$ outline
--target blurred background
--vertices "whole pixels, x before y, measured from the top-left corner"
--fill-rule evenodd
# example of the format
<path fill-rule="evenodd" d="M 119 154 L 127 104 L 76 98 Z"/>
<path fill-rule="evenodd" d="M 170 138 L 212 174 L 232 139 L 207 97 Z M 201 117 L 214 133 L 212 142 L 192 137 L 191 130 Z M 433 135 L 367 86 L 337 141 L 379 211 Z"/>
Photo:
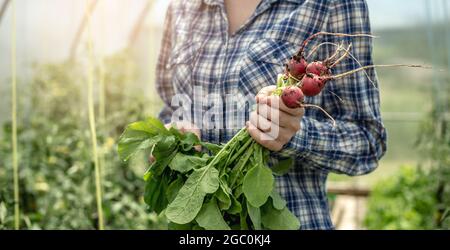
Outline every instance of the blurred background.
<path fill-rule="evenodd" d="M 14 228 L 14 220 L 11 103 L 13 34 L 16 34 L 17 86 L 17 120 L 21 229 L 96 229 L 98 217 L 95 202 L 94 167 L 88 117 L 88 80 L 92 79 L 100 171 L 102 184 L 105 224 L 107 229 L 165 229 L 166 225 L 161 218 L 146 211 L 142 196 L 144 186 L 142 176 L 145 170 L 145 160 L 125 164 L 119 160 L 116 151 L 116 142 L 126 124 L 158 113 L 161 103 L 154 86 L 155 68 L 162 35 L 162 27 L 169 0 L 88 0 L 16 0 L 16 24 L 13 20 L 12 0 L 0 0 L 0 137 L 0 229 Z M 450 71 L 450 3 L 446 0 L 367 0 L 370 11 L 373 33 L 380 37 L 375 39 L 374 56 L 376 64 L 409 63 L 433 65 L 433 70 L 396 69 L 378 70 L 383 118 L 388 131 L 388 152 L 374 173 L 361 177 L 330 176 L 328 186 L 333 219 L 338 229 L 431 229 L 450 228 L 450 177 L 449 74 L 442 71 Z"/>

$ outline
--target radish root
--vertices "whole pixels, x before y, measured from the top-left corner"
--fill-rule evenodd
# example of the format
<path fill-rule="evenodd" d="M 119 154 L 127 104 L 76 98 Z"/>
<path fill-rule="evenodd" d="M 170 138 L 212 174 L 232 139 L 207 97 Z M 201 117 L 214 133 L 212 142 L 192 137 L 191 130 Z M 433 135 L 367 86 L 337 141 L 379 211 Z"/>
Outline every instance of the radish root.
<path fill-rule="evenodd" d="M 334 62 L 333 63 L 330 67 L 331 68 L 335 67 L 338 64 L 344 59 L 347 57 L 350 52 L 351 48 L 352 48 L 352 44 L 348 44 L 350 45 L 346 48 L 348 49 L 344 49 L 344 54 L 338 59 Z"/>
<path fill-rule="evenodd" d="M 307 55 L 306 59 L 309 60 L 314 53 L 316 53 L 319 48 L 326 45 L 332 45 L 339 48 L 341 46 L 335 43 L 328 42 L 324 42 L 322 43 L 317 45 L 312 48 L 310 53 Z"/>
<path fill-rule="evenodd" d="M 417 65 L 399 64 L 394 64 L 390 65 L 372 65 L 366 66 L 353 70 L 341 74 L 335 75 L 330 77 L 330 79 L 336 79 L 344 77 L 367 69 L 378 68 L 398 67 L 403 67 L 418 68 L 431 69 L 433 68 L 429 66 Z"/>
<path fill-rule="evenodd" d="M 309 59 L 314 53 L 316 53 L 319 48 L 325 45 L 331 45 L 337 47 L 339 50 L 340 45 L 339 45 L 335 43 L 328 42 L 324 42 L 314 47 L 307 57 L 305 58 Z M 360 62 L 351 52 L 352 51 L 348 51 L 348 56 L 352 59 L 357 63 L 359 67 L 363 67 L 363 66 Z M 370 82 L 374 88 L 378 90 L 378 88 L 375 83 L 371 78 L 367 72 L 368 71 L 364 70 L 364 73 L 367 78 Z"/>
<path fill-rule="evenodd" d="M 333 124 L 333 127 L 336 127 L 336 122 L 335 120 L 329 113 L 319 106 L 310 104 L 301 104 L 301 107 L 308 108 L 316 108 L 320 110 L 331 120 L 332 120 Z"/>
<path fill-rule="evenodd" d="M 326 64 L 326 65 L 330 62 L 334 60 L 339 54 L 342 49 L 343 51 L 344 44 L 343 42 L 338 45 L 336 50 L 334 54 L 328 58 L 324 60 L 324 64 Z"/>
<path fill-rule="evenodd" d="M 330 35 L 340 37 L 366 37 L 375 38 L 377 37 L 370 34 L 351 34 L 339 33 L 323 32 L 319 32 L 314 34 L 309 37 L 303 42 L 301 47 L 297 54 L 297 56 L 301 57 L 302 56 L 307 45 L 314 39 L 319 36 L 324 35 Z"/>
<path fill-rule="evenodd" d="M 343 100 L 339 95 L 338 95 L 332 91 L 328 90 L 327 91 L 334 96 L 343 104 L 345 104 L 344 98 Z"/>

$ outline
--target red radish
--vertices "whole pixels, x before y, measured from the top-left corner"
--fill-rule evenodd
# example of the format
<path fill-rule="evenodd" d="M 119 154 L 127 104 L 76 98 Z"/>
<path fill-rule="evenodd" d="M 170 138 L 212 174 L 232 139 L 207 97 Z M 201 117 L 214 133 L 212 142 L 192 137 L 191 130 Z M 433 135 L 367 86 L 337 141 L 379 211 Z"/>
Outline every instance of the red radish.
<path fill-rule="evenodd" d="M 331 75 L 331 71 L 328 65 L 326 65 L 326 63 L 320 61 L 316 61 L 309 64 L 308 65 L 306 69 L 306 73 L 313 74 L 319 76 L 327 76 Z"/>
<path fill-rule="evenodd" d="M 403 67 L 426 68 L 431 68 L 426 66 L 416 65 L 406 65 L 402 64 L 392 65 L 371 65 L 363 67 L 359 61 L 350 52 L 352 45 L 350 43 L 346 49 L 343 42 L 339 45 L 332 43 L 324 42 L 316 46 L 313 50 L 314 53 L 317 49 L 323 45 L 330 44 L 337 47 L 335 53 L 326 59 L 308 64 L 307 59 L 312 53 L 306 58 L 304 53 L 307 45 L 314 39 L 321 35 L 328 36 L 328 35 L 340 37 L 365 37 L 374 38 L 369 34 L 347 34 L 339 33 L 319 32 L 312 35 L 304 41 L 298 51 L 286 65 L 286 70 L 285 75 L 289 80 L 287 84 L 292 86 L 282 88 L 283 84 L 278 84 L 280 85 L 278 90 L 282 90 L 281 97 L 286 106 L 292 108 L 316 108 L 320 110 L 329 118 L 333 121 L 333 126 L 336 126 L 336 122 L 328 112 L 319 106 L 304 103 L 304 97 L 307 96 L 311 97 L 320 94 L 328 81 L 345 77 L 363 70 L 380 67 Z M 336 75 L 332 75 L 331 69 L 348 57 L 353 58 L 358 64 L 360 68 L 352 70 Z M 338 97 L 337 95 L 330 91 L 333 94 Z"/>
<path fill-rule="evenodd" d="M 301 88 L 305 96 L 315 96 L 319 94 L 321 92 L 329 78 L 321 77 L 312 74 L 308 74 L 302 79 Z"/>
<path fill-rule="evenodd" d="M 336 126 L 336 123 L 332 116 L 328 114 L 325 110 L 320 107 L 316 105 L 306 104 L 304 102 L 304 95 L 302 91 L 299 87 L 295 86 L 291 86 L 284 88 L 281 97 L 282 100 L 285 105 L 290 108 L 316 108 L 320 110 L 328 117 L 333 121 L 333 126 Z"/>
<path fill-rule="evenodd" d="M 300 58 L 297 57 L 293 57 L 289 62 L 287 65 L 288 70 L 291 75 L 295 78 L 299 80 L 301 80 L 303 76 L 304 76 L 306 72 L 306 68 L 308 64 L 304 58 L 300 57 Z"/>
<path fill-rule="evenodd" d="M 283 90 L 281 97 L 282 100 L 285 105 L 290 108 L 299 108 L 302 104 L 304 101 L 304 95 L 302 91 L 299 87 L 295 86 L 289 86 Z"/>

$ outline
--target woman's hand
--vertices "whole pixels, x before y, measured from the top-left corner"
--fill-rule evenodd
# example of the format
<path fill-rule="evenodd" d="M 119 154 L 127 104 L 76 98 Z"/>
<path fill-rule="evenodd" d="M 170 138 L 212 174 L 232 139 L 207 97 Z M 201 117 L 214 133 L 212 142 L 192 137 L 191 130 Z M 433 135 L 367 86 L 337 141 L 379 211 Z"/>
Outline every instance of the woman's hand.
<path fill-rule="evenodd" d="M 300 129 L 300 122 L 304 114 L 304 108 L 299 108 L 293 109 L 286 107 L 280 97 L 276 96 L 270 96 L 272 92 L 277 88 L 274 85 L 263 88 L 256 97 L 257 107 L 256 111 L 252 112 L 250 116 L 250 121 L 246 123 L 249 133 L 253 139 L 266 148 L 272 151 L 278 152 L 282 149 L 284 145 L 288 143 L 292 138 Z"/>
<path fill-rule="evenodd" d="M 194 133 L 200 140 L 201 138 L 201 132 L 199 128 L 193 124 L 188 122 L 178 122 L 176 123 L 175 123 L 175 127 L 182 133 Z M 155 159 L 151 154 L 149 157 L 149 162 L 151 163 L 155 161 Z M 171 128 L 174 124 L 170 123 L 171 124 L 165 124 L 165 126 L 167 129 Z M 197 151 L 201 151 L 201 147 L 199 146 L 195 146 L 195 148 Z"/>

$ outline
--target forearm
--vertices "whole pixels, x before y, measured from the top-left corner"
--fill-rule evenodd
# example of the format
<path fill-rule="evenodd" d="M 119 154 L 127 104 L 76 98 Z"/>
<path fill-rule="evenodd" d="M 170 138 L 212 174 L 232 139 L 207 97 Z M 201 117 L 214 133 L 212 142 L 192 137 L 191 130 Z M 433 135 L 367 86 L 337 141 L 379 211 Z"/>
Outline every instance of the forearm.
<path fill-rule="evenodd" d="M 367 174 L 374 170 L 378 164 L 378 160 L 382 157 L 386 150 L 385 140 L 386 136 L 381 122 L 374 120 L 356 123 L 348 121 L 336 121 L 336 127 L 333 127 L 331 123 L 327 121 L 321 121 L 308 117 L 304 117 L 301 123 L 301 128 L 298 132 L 284 148 L 279 154 L 292 157 L 299 159 L 310 167 L 321 169 L 326 171 L 349 175 L 353 176 Z"/>

